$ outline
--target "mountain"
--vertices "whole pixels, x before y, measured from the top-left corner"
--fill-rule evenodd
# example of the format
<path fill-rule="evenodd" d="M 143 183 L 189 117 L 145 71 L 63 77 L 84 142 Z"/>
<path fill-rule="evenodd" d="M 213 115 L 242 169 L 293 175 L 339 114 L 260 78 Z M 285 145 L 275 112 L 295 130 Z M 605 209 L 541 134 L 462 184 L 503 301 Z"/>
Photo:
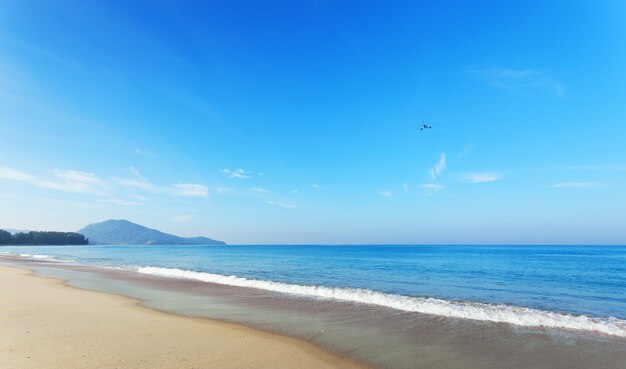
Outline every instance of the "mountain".
<path fill-rule="evenodd" d="M 113 219 L 102 222 L 91 224 L 78 231 L 90 240 L 90 243 L 97 244 L 114 244 L 137 245 L 188 245 L 211 244 L 226 244 L 223 242 L 204 237 L 192 237 L 188 238 L 176 236 L 142 226 L 131 222 L 127 220 L 118 220 Z"/>

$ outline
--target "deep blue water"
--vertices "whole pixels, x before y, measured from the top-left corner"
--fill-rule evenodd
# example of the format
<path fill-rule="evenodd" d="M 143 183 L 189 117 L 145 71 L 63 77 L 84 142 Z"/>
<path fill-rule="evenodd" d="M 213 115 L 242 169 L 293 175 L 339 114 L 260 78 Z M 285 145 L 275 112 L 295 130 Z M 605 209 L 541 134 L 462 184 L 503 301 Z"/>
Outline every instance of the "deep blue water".
<path fill-rule="evenodd" d="M 47 255 L 81 264 L 124 267 L 143 266 L 163 267 L 303 285 L 359 288 L 399 295 L 434 297 L 450 300 L 496 303 L 593 316 L 626 318 L 626 247 L 618 246 L 288 246 L 230 246 L 95 246 L 81 247 L 73 246 L 1 247 L 0 252 L 11 252 L 15 254 Z"/>

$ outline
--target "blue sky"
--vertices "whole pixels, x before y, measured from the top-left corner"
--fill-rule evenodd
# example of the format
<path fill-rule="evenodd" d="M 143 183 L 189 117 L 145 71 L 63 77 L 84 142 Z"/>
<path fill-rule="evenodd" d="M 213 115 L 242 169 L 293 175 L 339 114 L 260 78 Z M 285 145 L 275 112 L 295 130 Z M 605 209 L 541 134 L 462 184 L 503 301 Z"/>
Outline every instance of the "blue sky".
<path fill-rule="evenodd" d="M 626 5 L 623 1 L 585 2 L 484 2 L 216 1 L 180 2 L 154 1 L 2 1 L 0 7 L 0 225 L 5 228 L 71 230 L 108 218 L 123 218 L 181 235 L 205 235 L 234 243 L 626 243 Z M 429 131 L 418 130 L 423 120 L 434 126 Z"/>

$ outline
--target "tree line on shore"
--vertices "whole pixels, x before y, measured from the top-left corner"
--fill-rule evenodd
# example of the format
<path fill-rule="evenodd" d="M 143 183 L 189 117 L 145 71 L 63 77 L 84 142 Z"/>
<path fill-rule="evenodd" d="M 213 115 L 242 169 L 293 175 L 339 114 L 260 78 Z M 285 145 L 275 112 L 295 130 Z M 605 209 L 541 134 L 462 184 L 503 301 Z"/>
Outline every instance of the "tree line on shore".
<path fill-rule="evenodd" d="M 90 241 L 83 234 L 72 232 L 35 231 L 23 232 L 12 234 L 10 232 L 0 229 L 0 245 L 87 245 Z"/>

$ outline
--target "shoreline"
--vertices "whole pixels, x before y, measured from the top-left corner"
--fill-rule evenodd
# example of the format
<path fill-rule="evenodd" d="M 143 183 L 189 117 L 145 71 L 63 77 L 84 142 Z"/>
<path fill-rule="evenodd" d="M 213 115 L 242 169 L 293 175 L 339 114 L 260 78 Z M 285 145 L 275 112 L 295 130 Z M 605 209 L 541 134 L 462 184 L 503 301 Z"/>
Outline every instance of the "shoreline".
<path fill-rule="evenodd" d="M 167 278 L 120 269 L 51 261 L 44 258 L 28 258 L 4 255 L 0 257 L 0 265 L 31 271 L 37 277 L 53 280 L 72 289 L 129 299 L 138 307 L 162 314 L 247 329 L 282 340 L 291 340 L 336 359 L 347 360 L 349 366 L 325 366 L 315 365 L 310 367 L 429 369 L 480 369 L 506 366 L 512 369 L 544 368 L 548 362 L 556 369 L 585 369 L 590 367 L 621 368 L 621 363 L 626 359 L 625 340 L 620 337 L 511 325 L 406 312 L 388 308 L 342 301 L 313 299 L 290 295 L 281 295 L 267 290 L 232 286 L 188 279 Z M 285 367 L 308 368 L 299 362 Z M 255 364 L 236 368 L 264 368 Z"/>
<path fill-rule="evenodd" d="M 41 369 L 64 367 L 69 369 L 88 366 L 94 368 L 126 367 L 131 368 L 342 368 L 366 369 L 371 367 L 349 358 L 330 353 L 315 345 L 294 338 L 256 329 L 242 325 L 203 318 L 187 317 L 150 308 L 142 305 L 140 300 L 114 294 L 92 291 L 67 285 L 65 281 L 35 275 L 33 271 L 22 267 L 0 265 L 0 285 L 5 296 L 0 304 L 2 328 L 0 339 L 0 361 L 15 369 L 36 367 Z"/>

